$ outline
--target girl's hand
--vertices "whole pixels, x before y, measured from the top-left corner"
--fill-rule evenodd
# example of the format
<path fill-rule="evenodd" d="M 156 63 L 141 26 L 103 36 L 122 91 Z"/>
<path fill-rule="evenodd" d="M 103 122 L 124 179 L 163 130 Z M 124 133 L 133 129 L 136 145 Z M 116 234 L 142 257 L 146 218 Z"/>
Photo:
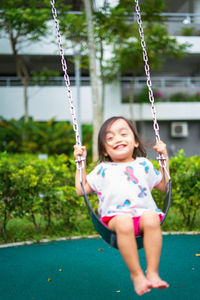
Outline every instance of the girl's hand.
<path fill-rule="evenodd" d="M 164 142 L 160 141 L 152 148 L 158 153 L 161 154 L 163 154 L 166 159 L 168 157 L 166 144 Z"/>
<path fill-rule="evenodd" d="M 166 144 L 161 141 L 159 141 L 153 148 L 156 152 L 162 155 L 163 155 L 166 160 L 166 164 L 165 166 L 167 170 L 167 171 L 169 175 L 169 161 L 168 157 Z M 170 177 L 166 176 L 166 172 L 164 172 L 164 169 L 160 166 L 159 172 L 160 171 L 162 173 L 163 177 L 161 181 L 155 188 L 161 191 L 166 191 L 167 189 L 167 184 L 169 180 L 169 178 Z"/>
<path fill-rule="evenodd" d="M 87 147 L 83 146 L 74 145 L 74 156 L 77 161 L 78 157 L 86 158 L 87 155 L 86 148 Z"/>

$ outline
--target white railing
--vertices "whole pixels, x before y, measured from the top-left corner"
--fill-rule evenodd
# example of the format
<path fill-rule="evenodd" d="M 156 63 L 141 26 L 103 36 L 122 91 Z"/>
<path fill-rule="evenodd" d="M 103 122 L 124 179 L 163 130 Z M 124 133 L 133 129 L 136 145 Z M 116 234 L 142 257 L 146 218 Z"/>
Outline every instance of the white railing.
<path fill-rule="evenodd" d="M 153 86 L 158 88 L 179 87 L 200 87 L 200 77 L 161 77 L 152 76 L 152 82 Z M 31 86 L 35 85 L 44 86 L 63 86 L 65 85 L 63 77 L 50 77 L 48 81 L 43 81 L 41 80 L 38 84 L 34 83 L 31 79 L 29 85 Z M 5 77 L 0 77 L 0 87 L 6 86 L 9 87 L 18 86 L 22 86 L 21 81 L 17 78 L 19 77 L 7 77 L 3 76 Z M 136 77 L 134 82 L 134 86 L 137 88 L 143 88 L 146 83 L 146 77 Z M 90 78 L 88 77 L 81 77 L 81 85 L 84 86 L 90 85 Z M 124 84 L 130 84 L 133 78 L 129 77 L 122 77 L 121 79 L 121 83 Z M 71 85 L 74 86 L 75 84 L 75 77 L 70 77 Z"/>
<path fill-rule="evenodd" d="M 200 13 L 161 13 L 160 15 L 162 16 L 164 21 L 169 22 L 181 22 L 185 24 L 195 23 L 199 23 L 200 21 Z"/>
<path fill-rule="evenodd" d="M 152 76 L 151 78 L 153 86 L 158 88 L 179 87 L 200 87 L 200 77 L 160 77 Z M 145 85 L 146 83 L 146 77 L 136 77 L 134 84 L 135 87 L 139 88 Z M 130 83 L 132 79 L 131 77 L 123 77 L 121 81 L 122 81 L 122 84 L 126 83 Z"/>
<path fill-rule="evenodd" d="M 29 82 L 29 86 L 65 86 L 64 78 L 62 77 L 49 77 L 49 79 L 48 80 L 44 80 L 40 79 L 39 81 L 30 80 Z M 11 76 L 13 77 L 0 76 L 0 87 L 3 86 L 11 87 L 22 86 L 22 84 L 19 78 L 17 77 Z M 81 77 L 81 86 L 90 85 L 90 78 L 88 77 Z M 72 86 L 76 85 L 75 84 L 75 77 L 70 77 L 70 81 Z"/>
<path fill-rule="evenodd" d="M 158 14 L 158 15 L 163 17 L 163 21 L 168 22 L 174 22 L 188 24 L 193 23 L 200 23 L 200 13 L 176 13 L 168 12 L 170 13 L 165 12 Z M 127 17 L 128 20 L 131 21 L 136 21 L 137 16 L 136 13 L 133 13 L 131 17 Z M 80 11 L 69 11 L 68 14 L 70 14 L 70 13 L 79 15 L 83 13 Z"/>
<path fill-rule="evenodd" d="M 165 13 L 156 14 L 162 17 L 164 22 L 174 22 L 188 24 L 193 23 L 200 23 L 200 13 Z M 136 13 L 133 13 L 132 16 L 127 18 L 130 21 L 136 21 L 137 16 Z"/>

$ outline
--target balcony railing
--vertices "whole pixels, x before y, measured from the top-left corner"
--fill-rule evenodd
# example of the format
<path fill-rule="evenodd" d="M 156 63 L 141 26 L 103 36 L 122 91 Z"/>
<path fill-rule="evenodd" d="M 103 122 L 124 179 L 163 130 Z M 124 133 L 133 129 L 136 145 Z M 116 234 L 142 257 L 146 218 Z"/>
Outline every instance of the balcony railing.
<path fill-rule="evenodd" d="M 62 77 L 49 77 L 48 81 L 40 79 L 39 81 L 30 80 L 29 82 L 29 86 L 65 86 L 64 78 Z M 22 84 L 18 77 L 0 77 L 0 87 L 6 86 L 7 87 L 11 87 L 22 86 Z M 84 86 L 90 85 L 90 78 L 88 77 L 81 77 L 80 82 L 81 80 L 81 85 Z M 72 86 L 74 86 L 76 80 L 74 76 L 70 77 L 70 82 Z"/>
<path fill-rule="evenodd" d="M 162 16 L 164 21 L 179 22 L 181 22 L 185 24 L 192 23 L 200 23 L 200 13 L 181 13 L 163 12 L 165 13 L 161 13 L 158 15 Z M 137 14 L 134 12 L 131 17 L 128 17 L 128 18 L 131 22 L 132 20 L 136 21 L 137 19 Z M 69 11 L 68 14 L 72 13 L 75 14 L 79 15 L 83 13 L 80 11 Z M 141 14 L 143 14 L 142 12 Z"/>
<path fill-rule="evenodd" d="M 199 26 L 200 22 L 200 13 L 161 13 L 160 16 L 162 16 L 164 23 L 167 24 L 168 29 L 168 33 L 171 35 L 178 36 L 183 36 L 188 35 L 193 36 L 197 35 L 198 37 L 200 34 Z M 185 32 L 184 28 L 189 28 L 193 29 L 190 34 L 185 34 Z M 132 19 L 132 21 L 136 22 L 136 15 L 134 12 Z M 129 18 L 129 21 L 131 21 L 131 18 Z"/>
<path fill-rule="evenodd" d="M 161 13 L 160 15 L 162 16 L 164 21 L 167 22 L 176 22 L 185 24 L 185 25 L 193 23 L 200 23 L 200 13 Z"/>
<path fill-rule="evenodd" d="M 151 76 L 152 84 L 155 88 L 159 88 L 178 87 L 200 87 L 200 77 L 157 77 Z M 134 80 L 134 85 L 136 88 L 140 88 L 144 86 L 146 83 L 146 77 L 136 77 L 135 82 Z M 121 81 L 122 81 L 122 84 L 128 83 L 128 85 L 131 81 L 133 79 L 130 77 L 123 77 Z"/>
<path fill-rule="evenodd" d="M 180 87 L 200 87 L 200 77 L 158 77 L 152 76 L 151 80 L 154 87 L 157 88 Z M 30 79 L 29 86 L 39 85 L 37 86 L 64 86 L 65 84 L 63 77 L 50 77 L 48 81 L 44 81 L 40 80 L 41 81 L 37 83 Z M 0 87 L 11 87 L 22 86 L 22 84 L 20 80 L 16 77 L 0 77 Z M 134 82 L 134 86 L 137 88 L 143 88 L 146 83 L 146 77 L 136 77 Z M 90 78 L 88 77 L 81 77 L 80 82 L 81 80 L 81 86 L 86 86 L 90 85 Z M 121 79 L 121 83 L 124 84 L 130 84 L 133 78 L 129 77 L 124 77 L 122 78 Z M 70 79 L 71 85 L 74 86 L 75 84 L 75 77 L 71 76 Z"/>

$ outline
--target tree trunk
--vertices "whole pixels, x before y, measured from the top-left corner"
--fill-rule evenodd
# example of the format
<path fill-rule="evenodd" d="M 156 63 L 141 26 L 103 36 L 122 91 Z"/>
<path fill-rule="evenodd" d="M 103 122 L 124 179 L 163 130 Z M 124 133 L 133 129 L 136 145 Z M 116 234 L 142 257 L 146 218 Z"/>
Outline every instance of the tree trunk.
<path fill-rule="evenodd" d="M 87 22 L 88 34 L 88 41 L 89 55 L 90 71 L 90 75 L 92 91 L 93 111 L 93 160 L 97 160 L 97 142 L 99 129 L 101 125 L 102 121 L 102 114 L 100 101 L 98 89 L 98 82 L 96 66 L 96 53 L 94 36 L 94 32 L 92 16 L 91 1 L 89 0 L 84 0 L 84 4 L 85 8 Z"/>
<path fill-rule="evenodd" d="M 31 218 L 35 228 L 38 233 L 40 229 L 40 226 L 37 225 L 36 219 L 34 214 L 31 210 Z"/>
<path fill-rule="evenodd" d="M 46 211 L 44 214 L 47 219 L 47 222 L 46 229 L 49 229 L 51 225 L 51 212 L 50 205 L 49 201 L 51 201 L 51 199 L 47 198 L 44 200 L 47 201 L 47 204 L 45 209 Z"/>
<path fill-rule="evenodd" d="M 28 122 L 29 120 L 28 105 L 28 82 L 26 81 L 24 85 L 24 112 L 25 122 Z"/>
<path fill-rule="evenodd" d="M 10 29 L 9 34 L 10 40 L 13 53 L 16 63 L 16 71 L 17 75 L 21 82 L 24 88 L 24 110 L 25 122 L 27 122 L 29 121 L 28 108 L 28 91 L 27 93 L 29 80 L 30 79 L 28 70 L 23 60 L 20 56 L 17 51 L 16 44 L 17 46 L 17 37 L 14 37 L 13 33 Z"/>
<path fill-rule="evenodd" d="M 8 206 L 6 200 L 4 202 L 5 205 L 4 210 L 3 222 L 2 229 L 2 233 L 5 237 L 6 233 L 6 229 L 8 218 Z"/>
<path fill-rule="evenodd" d="M 130 83 L 130 87 L 129 100 L 130 114 L 130 118 L 133 123 L 134 121 L 134 115 L 133 111 L 134 97 L 134 85 L 135 77 L 133 76 Z"/>
<path fill-rule="evenodd" d="M 103 71 L 103 65 L 104 53 L 103 42 L 101 39 L 100 46 L 100 64 L 101 80 L 102 85 L 101 88 L 101 106 L 102 122 L 104 118 L 105 101 L 105 79 Z"/>

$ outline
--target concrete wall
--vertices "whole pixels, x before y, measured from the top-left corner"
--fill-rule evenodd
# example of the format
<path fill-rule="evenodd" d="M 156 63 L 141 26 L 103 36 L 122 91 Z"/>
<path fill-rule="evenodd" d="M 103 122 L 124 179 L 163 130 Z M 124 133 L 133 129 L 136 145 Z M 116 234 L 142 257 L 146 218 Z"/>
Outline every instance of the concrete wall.
<path fill-rule="evenodd" d="M 189 132 L 188 137 L 182 138 L 173 138 L 170 133 L 171 131 L 171 122 L 167 121 L 159 121 L 160 134 L 161 140 L 163 140 L 167 145 L 169 156 L 173 156 L 178 151 L 182 148 L 187 156 L 200 155 L 200 122 L 198 121 L 188 121 L 188 126 Z M 150 145 L 148 149 L 148 155 L 153 158 L 156 158 L 156 154 L 151 145 L 155 143 L 155 139 L 154 132 L 152 124 L 152 122 L 144 122 L 143 127 L 141 134 L 148 146 L 149 145 Z"/>
<path fill-rule="evenodd" d="M 167 143 L 168 149 L 170 156 L 177 152 L 178 150 L 183 148 L 187 156 L 196 155 L 200 155 L 200 103 L 156 103 L 156 107 L 157 117 L 159 122 L 161 139 Z M 35 119 L 33 120 L 46 121 L 54 117 L 58 121 L 72 121 L 65 87 L 29 87 L 29 115 Z M 0 87 L 0 115 L 7 119 L 13 118 L 18 119 L 24 115 L 23 102 L 23 87 Z M 122 115 L 131 119 L 131 110 L 129 104 L 122 104 L 120 95 L 121 93 L 119 84 L 116 82 L 111 85 L 107 85 L 106 90 L 106 98 L 104 120 L 114 115 Z M 136 104 L 132 106 L 133 117 L 136 122 L 137 120 L 139 132 L 146 141 L 151 144 L 155 144 L 155 137 L 153 127 L 151 108 L 150 104 L 144 104 L 140 105 Z M 93 117 L 92 110 L 91 86 L 85 86 L 81 88 L 81 110 L 81 122 L 87 124 L 92 124 Z M 171 135 L 171 122 L 175 121 L 183 121 L 188 123 L 189 135 L 184 138 L 173 138 Z M 148 152 L 151 157 L 155 158 L 155 153 L 150 148 Z M 75 100 L 76 98 L 76 88 L 72 87 L 72 92 Z"/>
<path fill-rule="evenodd" d="M 70 109 L 68 103 L 66 88 L 61 86 L 57 87 L 28 87 L 29 101 L 29 115 L 33 117 L 36 120 L 45 121 L 54 118 L 59 121 L 62 120 L 71 120 Z M 104 120 L 114 115 L 123 115 L 128 118 L 132 118 L 136 120 L 143 120 L 145 121 L 152 120 L 152 116 L 150 104 L 134 104 L 131 108 L 129 104 L 122 104 L 120 94 L 121 96 L 120 86 L 117 82 L 106 86 L 106 93 Z M 156 103 L 157 117 L 161 120 L 200 120 L 200 102 L 189 103 L 171 103 L 167 102 L 165 103 Z M 13 118 L 18 119 L 24 115 L 23 96 L 23 87 L 0 87 L 0 115 L 7 119 Z M 92 111 L 92 107 L 91 86 L 81 86 L 81 106 L 79 109 L 81 112 L 81 117 L 82 123 L 92 123 L 93 116 Z M 71 87 L 75 105 L 76 105 L 76 87 Z"/>
<path fill-rule="evenodd" d="M 41 121 L 46 121 L 54 117 L 57 121 L 63 121 L 67 120 L 71 121 L 71 117 L 69 104 L 65 87 L 28 87 L 29 101 L 29 114 L 34 120 Z M 23 87 L 0 87 L 0 115 L 7 119 L 11 119 L 12 118 L 17 119 L 21 118 L 24 114 L 23 93 Z M 91 123 L 92 119 L 92 111 L 91 90 L 92 89 L 88 86 L 81 88 L 81 118 L 83 123 Z M 72 86 L 71 90 L 74 98 L 74 102 L 76 106 L 76 88 Z"/>

